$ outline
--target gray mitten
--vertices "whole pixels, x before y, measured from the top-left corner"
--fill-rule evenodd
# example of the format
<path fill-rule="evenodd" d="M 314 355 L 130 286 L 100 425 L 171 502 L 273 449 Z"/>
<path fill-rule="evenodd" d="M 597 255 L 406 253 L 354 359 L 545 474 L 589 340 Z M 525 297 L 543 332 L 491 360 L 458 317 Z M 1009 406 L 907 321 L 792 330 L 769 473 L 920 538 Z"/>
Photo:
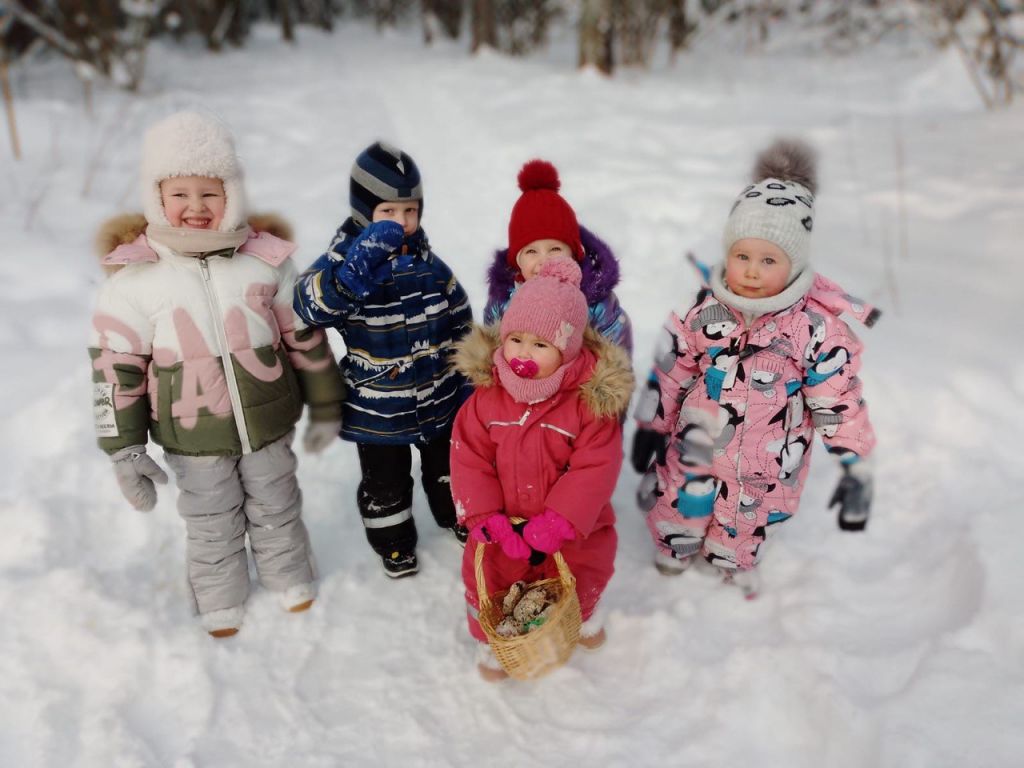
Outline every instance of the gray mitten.
<path fill-rule="evenodd" d="M 328 447 L 338 438 L 341 427 L 341 421 L 310 421 L 303 435 L 303 447 L 306 452 L 312 454 L 319 453 Z"/>
<path fill-rule="evenodd" d="M 116 477 L 122 493 L 128 502 L 138 511 L 149 511 L 155 506 L 157 498 L 155 484 L 167 484 L 168 476 L 154 460 L 146 454 L 146 446 L 136 445 L 124 448 L 111 455 Z"/>

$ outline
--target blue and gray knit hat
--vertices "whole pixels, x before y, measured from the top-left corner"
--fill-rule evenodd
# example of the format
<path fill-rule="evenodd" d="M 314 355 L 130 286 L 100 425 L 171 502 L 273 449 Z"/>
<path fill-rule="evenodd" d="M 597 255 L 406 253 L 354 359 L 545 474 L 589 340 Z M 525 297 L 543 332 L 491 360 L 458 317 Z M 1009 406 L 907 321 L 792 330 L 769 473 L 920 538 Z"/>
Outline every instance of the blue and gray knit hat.
<path fill-rule="evenodd" d="M 365 227 L 371 223 L 374 208 L 382 202 L 392 202 L 420 200 L 422 216 L 423 197 L 420 173 L 414 161 L 408 154 L 385 142 L 375 142 L 358 155 L 352 167 L 350 183 L 350 204 L 352 217 L 357 224 Z"/>

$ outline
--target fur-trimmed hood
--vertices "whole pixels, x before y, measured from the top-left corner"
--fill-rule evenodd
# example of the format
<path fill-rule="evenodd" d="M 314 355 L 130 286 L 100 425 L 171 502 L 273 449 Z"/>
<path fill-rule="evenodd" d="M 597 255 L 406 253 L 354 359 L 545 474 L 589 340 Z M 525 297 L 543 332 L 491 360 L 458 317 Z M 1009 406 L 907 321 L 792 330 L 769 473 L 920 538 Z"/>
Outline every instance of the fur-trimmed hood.
<path fill-rule="evenodd" d="M 628 356 L 623 349 L 604 338 L 588 325 L 584 335 L 583 347 L 596 355 L 596 361 L 592 372 L 580 387 L 583 402 L 597 418 L 618 417 L 627 409 L 635 383 Z M 454 359 L 456 368 L 476 387 L 491 387 L 497 382 L 492 359 L 495 350 L 500 346 L 500 326 L 496 323 L 485 326 L 474 324 L 471 331 L 455 344 L 456 352 Z"/>
<path fill-rule="evenodd" d="M 586 256 L 580 264 L 582 275 L 581 289 L 589 306 L 604 301 L 619 282 L 620 270 L 618 261 L 607 244 L 584 227 L 580 226 L 580 237 Z M 488 304 L 505 300 L 509 296 L 516 281 L 517 271 L 509 266 L 507 260 L 508 249 L 504 248 L 495 252 L 491 265 L 488 270 Z"/>
<path fill-rule="evenodd" d="M 140 213 L 125 213 L 110 218 L 101 225 L 94 240 L 94 249 L 106 274 L 112 274 L 127 264 L 136 261 L 154 260 L 151 248 L 143 241 L 148 224 L 144 215 Z M 295 250 L 291 242 L 293 230 L 289 222 L 283 217 L 274 213 L 252 215 L 248 217 L 248 224 L 252 233 L 248 242 L 239 249 L 244 252 L 249 252 L 272 263 L 282 261 Z M 253 241 L 263 241 L 257 245 Z"/>

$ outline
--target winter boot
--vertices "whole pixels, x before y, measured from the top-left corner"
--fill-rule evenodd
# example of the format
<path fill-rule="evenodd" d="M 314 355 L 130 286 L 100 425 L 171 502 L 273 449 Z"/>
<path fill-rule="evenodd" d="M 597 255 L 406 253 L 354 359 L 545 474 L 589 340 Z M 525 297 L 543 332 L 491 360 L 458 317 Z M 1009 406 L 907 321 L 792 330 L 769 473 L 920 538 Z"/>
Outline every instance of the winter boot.
<path fill-rule="evenodd" d="M 305 611 L 309 609 L 313 603 L 316 593 L 315 583 L 311 582 L 307 582 L 290 587 L 279 593 L 279 599 L 283 608 L 288 611 L 293 613 L 297 613 Z"/>
<path fill-rule="evenodd" d="M 666 576 L 678 576 L 688 569 L 694 557 L 690 556 L 680 559 L 659 550 L 655 553 L 654 564 L 659 573 Z"/>
<path fill-rule="evenodd" d="M 732 570 L 720 569 L 722 572 L 722 579 L 723 583 L 733 585 L 739 588 L 746 600 L 753 600 L 758 596 L 760 589 L 760 579 L 759 575 L 755 569 L 743 570 Z"/>
<path fill-rule="evenodd" d="M 460 546 L 465 547 L 469 534 L 468 528 L 465 526 L 457 523 L 449 528 L 449 529 L 453 534 Z"/>
<path fill-rule="evenodd" d="M 579 646 L 586 651 L 594 651 L 603 646 L 607 639 L 607 633 L 603 627 L 592 635 L 585 635 L 581 634 L 579 638 Z"/>
<path fill-rule="evenodd" d="M 484 643 L 478 643 L 476 650 L 476 657 L 478 673 L 484 681 L 492 683 L 499 682 L 508 678 L 508 675 L 502 667 L 494 655 L 490 646 Z"/>
<path fill-rule="evenodd" d="M 594 651 L 600 648 L 607 641 L 607 633 L 604 627 L 604 614 L 599 607 L 594 612 L 591 617 L 582 623 L 578 643 L 581 648 L 588 651 Z"/>
<path fill-rule="evenodd" d="M 418 571 L 418 561 L 415 552 L 401 552 L 396 550 L 382 556 L 382 563 L 386 574 L 392 578 L 399 578 L 412 575 Z"/>
<path fill-rule="evenodd" d="M 244 615 L 244 604 L 228 608 L 215 610 L 200 614 L 200 619 L 203 627 L 211 636 L 219 639 L 233 636 L 239 631 Z"/>

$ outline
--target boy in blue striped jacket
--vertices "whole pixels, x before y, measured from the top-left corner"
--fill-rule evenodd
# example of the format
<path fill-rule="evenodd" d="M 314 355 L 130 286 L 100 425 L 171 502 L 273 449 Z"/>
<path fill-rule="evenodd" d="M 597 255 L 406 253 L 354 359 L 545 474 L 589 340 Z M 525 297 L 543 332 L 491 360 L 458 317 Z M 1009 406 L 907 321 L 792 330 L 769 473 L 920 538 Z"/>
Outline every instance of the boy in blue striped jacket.
<path fill-rule="evenodd" d="M 357 444 L 362 477 L 356 497 L 369 543 L 381 558 L 387 575 L 396 577 L 414 574 L 418 568 L 415 551 L 417 535 L 412 515 L 411 444 L 420 451 L 423 489 L 437 525 L 451 529 L 462 543 L 467 532 L 458 525 L 450 490 L 449 445 L 454 415 L 470 391 L 464 378 L 450 366 L 453 344 L 469 330 L 473 315 L 465 292 L 447 265 L 432 252 L 420 222 L 424 202 L 419 170 L 409 155 L 381 141 L 362 151 L 353 165 L 350 183 L 351 216 L 340 226 L 328 250 L 300 277 L 295 287 L 294 311 L 310 326 L 333 327 L 340 333 L 348 350 L 340 363 L 347 389 L 340 437 Z"/>

